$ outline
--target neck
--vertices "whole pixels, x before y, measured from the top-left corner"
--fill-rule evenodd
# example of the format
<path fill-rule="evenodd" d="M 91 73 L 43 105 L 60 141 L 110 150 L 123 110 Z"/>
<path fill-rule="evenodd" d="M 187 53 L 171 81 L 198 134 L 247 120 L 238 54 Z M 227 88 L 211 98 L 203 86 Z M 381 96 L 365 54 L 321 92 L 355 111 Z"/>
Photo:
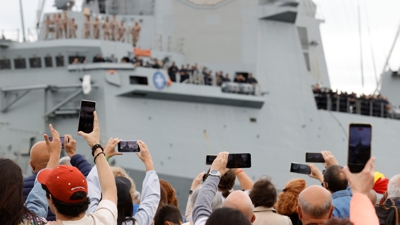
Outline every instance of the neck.
<path fill-rule="evenodd" d="M 76 221 L 81 219 L 85 216 L 85 212 L 81 213 L 78 217 L 67 217 L 57 212 L 56 213 L 56 218 L 57 220 L 66 221 Z"/>
<path fill-rule="evenodd" d="M 326 223 L 327 219 L 312 219 L 314 218 L 306 219 L 304 218 L 301 220 L 303 225 L 312 224 L 316 224 L 320 225 L 325 224 L 325 221 Z"/>

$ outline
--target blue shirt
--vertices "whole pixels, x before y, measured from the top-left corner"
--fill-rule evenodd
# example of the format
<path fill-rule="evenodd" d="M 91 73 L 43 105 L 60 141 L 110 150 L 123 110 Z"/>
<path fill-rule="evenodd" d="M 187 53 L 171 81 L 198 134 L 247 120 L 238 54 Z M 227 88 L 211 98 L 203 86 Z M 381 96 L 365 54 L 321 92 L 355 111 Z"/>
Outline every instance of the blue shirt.
<path fill-rule="evenodd" d="M 334 208 L 332 215 L 334 217 L 340 218 L 344 218 L 349 219 L 350 217 L 350 206 L 351 196 L 348 190 L 340 190 L 342 191 L 338 191 L 332 194 L 332 196 Z"/>

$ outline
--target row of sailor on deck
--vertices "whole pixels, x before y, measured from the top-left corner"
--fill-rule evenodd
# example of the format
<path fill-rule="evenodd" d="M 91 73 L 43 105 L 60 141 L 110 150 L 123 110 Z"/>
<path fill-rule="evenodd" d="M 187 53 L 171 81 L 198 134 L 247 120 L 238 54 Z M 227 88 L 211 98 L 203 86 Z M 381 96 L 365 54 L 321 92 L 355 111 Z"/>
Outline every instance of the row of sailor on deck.
<path fill-rule="evenodd" d="M 361 114 L 362 115 L 367 115 L 379 117 L 388 117 L 390 109 L 390 104 L 387 98 L 381 95 L 365 95 L 363 94 L 359 96 L 355 93 L 351 93 L 334 91 L 329 88 L 322 88 L 317 84 L 313 86 L 313 91 L 317 106 L 318 109 Z"/>
<path fill-rule="evenodd" d="M 135 21 L 135 24 L 130 29 L 126 27 L 123 20 L 119 21 L 117 19 L 115 14 L 110 22 L 109 17 L 105 17 L 105 21 L 100 21 L 99 17 L 96 17 L 93 22 L 90 16 L 86 16 L 86 19 L 83 25 L 82 38 L 89 39 L 101 39 L 107 40 L 124 42 L 128 41 L 127 36 L 131 36 L 133 46 L 137 46 L 136 45 L 139 39 L 141 28 L 139 21 Z M 44 23 L 46 27 L 45 39 L 49 39 L 49 34 L 53 33 L 53 39 L 72 38 L 77 38 L 77 34 L 78 26 L 74 18 L 68 18 L 68 14 L 64 12 L 64 16 L 60 13 L 54 15 L 53 19 L 51 19 L 50 15 L 47 15 Z M 128 29 L 130 32 L 128 33 Z"/>

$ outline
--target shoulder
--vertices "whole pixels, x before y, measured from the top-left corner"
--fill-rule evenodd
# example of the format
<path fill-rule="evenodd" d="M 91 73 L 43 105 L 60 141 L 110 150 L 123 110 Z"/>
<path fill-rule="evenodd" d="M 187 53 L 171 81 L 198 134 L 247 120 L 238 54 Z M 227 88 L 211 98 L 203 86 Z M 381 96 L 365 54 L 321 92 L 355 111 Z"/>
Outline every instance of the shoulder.
<path fill-rule="evenodd" d="M 43 225 L 47 225 L 49 224 L 45 218 L 42 218 L 37 216 L 33 217 L 31 215 L 25 214 L 27 215 L 24 215 L 22 220 L 20 224 L 18 225 L 33 224 Z M 36 222 L 36 223 L 34 222 L 35 220 Z"/>

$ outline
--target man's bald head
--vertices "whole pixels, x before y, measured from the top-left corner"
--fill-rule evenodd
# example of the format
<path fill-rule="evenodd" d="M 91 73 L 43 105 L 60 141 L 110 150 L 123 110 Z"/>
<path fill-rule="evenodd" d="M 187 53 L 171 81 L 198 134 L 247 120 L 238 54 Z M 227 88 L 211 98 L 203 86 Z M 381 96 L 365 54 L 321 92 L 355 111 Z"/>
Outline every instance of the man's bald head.
<path fill-rule="evenodd" d="M 252 223 L 255 219 L 254 212 L 254 207 L 250 198 L 245 192 L 241 191 L 237 190 L 239 191 L 235 191 L 231 192 L 224 202 L 223 207 L 233 208 L 238 210 L 241 211 Z"/>
<path fill-rule="evenodd" d="M 323 223 L 332 216 L 333 207 L 332 202 L 332 198 L 331 193 L 324 188 L 320 186 L 315 185 L 305 188 L 300 194 L 298 200 L 298 204 L 297 209 L 299 216 L 300 220 L 302 220 L 303 224 L 314 223 Z"/>
<path fill-rule="evenodd" d="M 30 152 L 30 164 L 34 172 L 37 172 L 41 170 L 42 169 L 46 168 L 50 156 L 47 149 L 46 143 L 47 142 L 41 141 L 33 145 Z"/>

